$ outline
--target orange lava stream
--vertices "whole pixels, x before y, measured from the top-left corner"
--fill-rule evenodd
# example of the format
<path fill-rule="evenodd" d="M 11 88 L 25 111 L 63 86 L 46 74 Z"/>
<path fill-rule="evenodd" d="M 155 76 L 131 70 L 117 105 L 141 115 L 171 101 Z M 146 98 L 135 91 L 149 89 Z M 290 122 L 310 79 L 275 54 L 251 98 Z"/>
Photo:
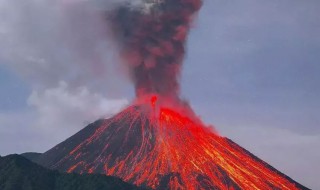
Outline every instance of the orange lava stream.
<path fill-rule="evenodd" d="M 170 108 L 161 107 L 154 114 L 146 105 L 142 110 L 132 106 L 109 120 L 101 127 L 89 138 L 72 151 L 69 156 L 78 161 L 77 164 L 69 168 L 68 173 L 76 170 L 79 165 L 83 165 L 82 173 L 93 173 L 102 163 L 104 173 L 107 175 L 118 176 L 126 181 L 135 183 L 137 185 L 144 185 L 156 189 L 161 189 L 161 181 L 164 176 L 168 175 L 168 183 L 171 189 L 185 189 L 189 190 L 202 189 L 284 189 L 293 190 L 298 188 L 282 175 L 277 172 L 261 160 L 259 160 L 243 149 L 231 141 L 214 133 L 208 128 L 177 112 Z M 120 156 L 112 160 L 112 156 L 115 152 L 110 152 L 109 156 L 98 156 L 92 163 L 86 163 L 81 158 L 81 154 L 80 149 L 89 145 L 94 142 L 98 141 L 101 136 L 108 128 L 115 124 L 119 124 L 120 128 L 125 127 L 127 132 L 126 137 L 124 141 L 129 141 L 131 133 L 139 133 L 140 142 L 129 153 Z M 106 151 L 111 145 L 109 139 L 118 133 L 114 130 L 114 134 L 107 137 L 103 143 Z M 156 98 L 152 99 L 152 109 L 154 109 Z M 122 147 L 119 145 L 119 152 Z M 124 126 L 120 123 L 128 124 Z M 149 112 L 153 114 L 145 114 Z"/>

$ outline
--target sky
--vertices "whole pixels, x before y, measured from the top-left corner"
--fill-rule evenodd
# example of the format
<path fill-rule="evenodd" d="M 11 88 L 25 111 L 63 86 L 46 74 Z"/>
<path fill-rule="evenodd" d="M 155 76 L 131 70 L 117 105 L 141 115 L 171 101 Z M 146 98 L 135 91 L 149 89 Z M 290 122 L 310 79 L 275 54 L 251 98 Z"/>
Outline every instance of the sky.
<path fill-rule="evenodd" d="M 213 126 L 220 134 L 229 138 L 292 178 L 312 189 L 320 189 L 320 183 L 318 179 L 320 175 L 320 126 L 320 74 L 320 1 L 316 0 L 303 1 L 299 0 L 270 0 L 266 1 L 252 0 L 206 0 L 193 26 L 187 46 L 187 53 L 181 79 L 182 97 L 189 101 L 194 110 L 204 122 Z M 105 37 L 108 30 L 100 13 L 95 5 L 83 0 L 31 1 L 15 0 L 0 0 L 0 155 L 33 151 L 44 152 L 97 119 L 109 117 L 128 105 L 134 94 L 132 86 L 123 68 L 117 64 L 120 60 L 112 43 Z"/>

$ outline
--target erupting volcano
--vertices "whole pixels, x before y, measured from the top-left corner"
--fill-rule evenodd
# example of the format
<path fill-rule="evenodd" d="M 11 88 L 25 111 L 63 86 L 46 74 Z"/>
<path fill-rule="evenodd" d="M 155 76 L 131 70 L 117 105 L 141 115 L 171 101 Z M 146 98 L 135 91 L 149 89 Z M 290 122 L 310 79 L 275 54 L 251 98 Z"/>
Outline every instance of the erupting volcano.
<path fill-rule="evenodd" d="M 109 25 L 112 29 L 114 37 L 120 48 L 124 63 L 129 69 L 136 90 L 137 98 L 130 106 L 110 119 L 100 120 L 88 126 L 70 138 L 45 153 L 39 158 L 38 163 L 50 168 L 62 171 L 82 173 L 99 173 L 119 177 L 124 180 L 138 185 L 155 189 L 185 189 L 189 190 L 200 189 L 307 189 L 256 157 L 230 140 L 220 136 L 200 121 L 187 103 L 179 98 L 179 86 L 178 79 L 183 60 L 185 49 L 185 43 L 192 19 L 201 6 L 201 0 L 150 0 L 139 6 L 127 4 L 119 7 L 107 14 Z"/>
<path fill-rule="evenodd" d="M 157 102 L 155 97 L 151 97 L 149 102 L 142 102 L 136 103 L 110 119 L 97 121 L 42 155 L 39 161 L 40 164 L 53 169 L 58 169 L 62 171 L 82 173 L 100 173 L 119 177 L 128 182 L 156 189 L 185 189 L 189 190 L 196 189 L 292 189 L 307 189 L 300 185 L 254 156 L 228 139 L 215 134 L 208 127 L 171 107 L 165 107 Z"/>

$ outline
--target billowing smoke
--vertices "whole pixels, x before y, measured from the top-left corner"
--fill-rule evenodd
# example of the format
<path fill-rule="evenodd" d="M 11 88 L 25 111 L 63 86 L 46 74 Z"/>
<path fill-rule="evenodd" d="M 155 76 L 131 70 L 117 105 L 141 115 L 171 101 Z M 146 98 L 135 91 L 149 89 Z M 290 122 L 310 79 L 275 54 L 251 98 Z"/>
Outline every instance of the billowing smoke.
<path fill-rule="evenodd" d="M 116 41 L 120 47 L 122 56 L 126 65 L 129 69 L 130 74 L 135 86 L 136 94 L 138 97 L 147 94 L 151 94 L 155 93 L 166 97 L 177 98 L 179 93 L 179 76 L 185 53 L 185 46 L 186 40 L 194 14 L 199 10 L 202 4 L 202 0 L 145 0 L 140 7 L 127 4 L 120 6 L 108 14 L 112 31 L 113 30 Z"/>

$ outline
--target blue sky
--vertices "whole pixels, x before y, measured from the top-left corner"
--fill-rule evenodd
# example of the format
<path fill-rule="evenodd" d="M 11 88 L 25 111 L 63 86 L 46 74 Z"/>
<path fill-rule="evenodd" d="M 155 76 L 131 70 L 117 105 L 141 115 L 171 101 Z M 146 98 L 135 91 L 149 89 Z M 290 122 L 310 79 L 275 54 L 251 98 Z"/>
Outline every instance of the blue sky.
<path fill-rule="evenodd" d="M 320 40 L 319 35 L 320 29 L 318 7 L 316 1 L 306 3 L 301 1 L 270 1 L 266 2 L 254 1 L 229 2 L 217 1 L 206 1 L 207 8 L 201 12 L 198 24 L 199 28 L 194 30 L 189 45 L 189 53 L 183 77 L 184 96 L 191 96 L 193 104 L 205 106 L 210 105 L 221 106 L 221 109 L 227 111 L 224 116 L 234 114 L 244 118 L 259 117 L 256 119 L 264 123 L 273 120 L 271 124 L 306 134 L 312 134 L 319 133 L 319 113 L 320 103 L 319 99 L 320 91 L 319 84 L 320 78 L 319 74 L 320 68 L 319 60 L 320 56 Z M 197 101 L 200 94 L 206 94 L 205 100 Z"/>
<path fill-rule="evenodd" d="M 256 155 L 303 184 L 314 189 L 320 189 L 319 177 L 320 143 L 320 90 L 319 86 L 320 78 L 320 2 L 316 0 L 303 1 L 297 0 L 270 0 L 266 1 L 250 0 L 235 1 L 217 0 L 207 0 L 194 25 L 188 44 L 188 53 L 181 78 L 182 88 L 182 96 L 187 99 L 205 123 L 211 124 L 223 135 L 232 139 Z M 22 4 L 19 0 L 0 0 L 0 10 L 4 15 L 0 21 L 0 155 L 18 152 L 33 151 L 43 152 L 66 138 L 97 118 L 114 114 L 133 98 L 133 90 L 123 71 L 114 65 L 105 63 L 116 62 L 118 58 L 108 44 L 100 43 L 106 39 L 102 35 L 104 30 L 97 15 L 87 10 L 84 5 L 78 6 L 68 5 L 68 11 L 59 10 L 60 6 L 45 1 L 41 3 L 34 1 Z"/>
<path fill-rule="evenodd" d="M 27 83 L 26 83 L 19 77 L 13 73 L 5 66 L 1 64 L 0 65 L 0 85 L 2 89 L 0 95 L 0 107 L 1 111 L 15 111 L 26 108 L 26 98 L 31 91 L 30 88 Z"/>

